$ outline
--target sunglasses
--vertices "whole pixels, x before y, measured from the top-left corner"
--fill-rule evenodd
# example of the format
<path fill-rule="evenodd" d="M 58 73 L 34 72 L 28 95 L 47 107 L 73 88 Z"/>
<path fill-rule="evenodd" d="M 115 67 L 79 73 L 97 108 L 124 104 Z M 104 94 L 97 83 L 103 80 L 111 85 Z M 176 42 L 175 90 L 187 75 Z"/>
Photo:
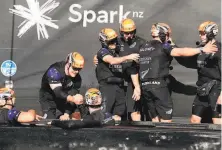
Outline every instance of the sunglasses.
<path fill-rule="evenodd" d="M 113 44 L 117 44 L 118 42 L 117 38 L 116 38 L 114 39 L 113 39 L 109 41 L 108 40 L 108 45 Z"/>
<path fill-rule="evenodd" d="M 203 35 L 207 34 L 203 31 L 199 31 L 199 35 L 203 36 Z"/>
<path fill-rule="evenodd" d="M 81 68 L 72 67 L 73 70 L 76 71 L 81 71 L 83 69 Z"/>
<path fill-rule="evenodd" d="M 125 32 L 123 33 L 127 35 L 132 34 L 130 35 L 134 34 L 134 31 L 130 31 L 132 32 Z"/>

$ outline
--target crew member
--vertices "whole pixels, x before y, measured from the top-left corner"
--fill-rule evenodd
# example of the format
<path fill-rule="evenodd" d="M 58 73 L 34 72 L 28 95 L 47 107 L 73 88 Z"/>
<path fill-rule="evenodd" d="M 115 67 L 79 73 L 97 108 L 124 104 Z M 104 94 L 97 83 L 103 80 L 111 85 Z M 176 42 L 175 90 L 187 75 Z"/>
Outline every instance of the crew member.
<path fill-rule="evenodd" d="M 206 53 L 211 53 L 217 51 L 217 47 L 209 43 L 202 48 L 178 48 L 171 45 L 168 41 L 170 36 L 171 30 L 168 24 L 162 23 L 157 23 L 152 25 L 151 32 L 153 39 L 145 44 L 140 48 L 140 62 L 139 60 L 140 65 L 139 70 L 140 74 L 140 78 L 142 89 L 142 95 L 145 102 L 144 102 L 147 106 L 151 115 L 153 122 L 172 122 L 173 106 L 172 99 L 171 99 L 168 87 L 168 82 L 167 84 L 166 79 L 169 75 L 169 70 L 172 59 L 172 57 L 185 56 L 193 56 L 197 54 L 205 52 Z"/>
<path fill-rule="evenodd" d="M 197 68 L 198 75 L 197 88 L 197 94 L 195 99 L 193 103 L 191 121 L 191 123 L 200 123 L 203 116 L 203 112 L 207 109 L 206 108 L 210 107 L 211 112 L 212 116 L 211 117 L 214 124 L 221 124 L 221 112 L 220 108 L 221 94 L 221 43 L 217 41 L 215 37 L 218 33 L 218 26 L 215 22 L 209 21 L 207 21 L 200 24 L 198 29 L 201 42 L 200 43 L 199 48 L 203 50 L 206 45 L 212 44 L 216 45 L 218 47 L 218 51 L 214 53 L 201 53 L 195 56 L 192 60 L 195 60 L 191 63 Z"/>
<path fill-rule="evenodd" d="M 81 86 L 82 81 L 81 77 L 79 73 L 84 66 L 84 59 L 82 55 L 80 53 L 76 52 L 71 52 L 67 57 L 65 61 L 63 61 L 57 62 L 51 65 L 44 74 L 42 78 L 42 81 L 40 91 L 40 102 L 42 110 L 44 114 L 47 114 L 47 119 L 54 119 L 58 118 L 62 120 L 66 120 L 70 119 L 70 115 L 74 112 L 76 108 L 82 106 L 83 102 L 83 96 L 79 94 L 79 90 Z"/>
<path fill-rule="evenodd" d="M 99 39 L 101 43 L 102 47 L 98 52 L 97 54 L 98 64 L 96 68 L 96 75 L 99 85 L 99 90 L 100 90 L 102 94 L 103 104 L 103 108 L 104 112 L 107 112 L 120 117 L 124 115 L 125 111 L 125 98 L 124 83 L 122 71 L 122 67 L 121 63 L 128 60 L 138 60 L 139 56 L 139 54 L 131 54 L 126 56 L 120 57 L 119 56 L 120 49 L 120 45 L 118 41 L 117 34 L 113 29 L 109 28 L 105 28 L 103 29 L 102 29 L 99 35 Z"/>
<path fill-rule="evenodd" d="M 36 114 L 36 111 L 32 109 L 27 111 L 21 111 L 15 108 L 15 93 L 12 89 L 6 88 L 0 88 L 0 124 L 8 124 L 17 125 L 21 123 L 26 123 L 31 122 L 37 120 L 38 122 L 41 118 L 42 119 L 44 118 Z"/>
<path fill-rule="evenodd" d="M 123 71 L 123 77 L 127 84 L 125 84 L 126 86 L 126 102 L 128 119 L 131 120 L 136 121 L 140 121 L 141 119 L 141 100 L 140 102 L 141 91 L 140 87 L 138 71 L 139 71 L 139 67 L 138 62 L 131 60 L 129 61 L 125 61 L 122 63 Z M 126 18 L 121 21 L 120 28 L 120 39 L 121 43 L 120 56 L 125 56 L 134 53 L 139 53 L 139 50 L 141 46 L 145 43 L 145 40 L 140 37 L 136 35 L 136 25 L 134 21 L 132 19 Z"/>

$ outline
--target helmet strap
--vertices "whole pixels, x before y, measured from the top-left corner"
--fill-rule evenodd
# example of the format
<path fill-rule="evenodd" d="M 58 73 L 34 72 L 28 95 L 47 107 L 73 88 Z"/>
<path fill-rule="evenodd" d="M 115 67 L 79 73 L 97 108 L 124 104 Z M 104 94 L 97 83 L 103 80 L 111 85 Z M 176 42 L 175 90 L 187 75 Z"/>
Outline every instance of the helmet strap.
<path fill-rule="evenodd" d="M 162 43 L 165 43 L 166 41 L 166 37 L 167 35 L 165 33 L 161 32 L 159 33 L 159 37 Z"/>
<path fill-rule="evenodd" d="M 69 70 L 71 66 L 71 63 L 67 62 L 66 66 L 65 67 L 65 74 L 68 75 L 69 75 Z"/>
<path fill-rule="evenodd" d="M 114 50 L 116 49 L 112 49 L 108 48 L 109 51 L 113 54 L 115 54 L 116 51 Z"/>
<path fill-rule="evenodd" d="M 72 65 L 72 62 L 75 60 L 71 60 L 74 58 L 72 58 L 72 54 L 71 52 L 68 56 L 67 63 L 68 63 L 68 67 L 67 70 L 68 68 L 67 72 L 69 75 L 69 70 Z"/>
<path fill-rule="evenodd" d="M 11 106 L 13 109 L 15 106 L 15 104 L 13 104 L 13 101 L 14 100 L 10 99 L 12 104 L 7 104 L 7 101 L 10 101 L 8 100 L 7 99 L 5 105 L 4 105 L 0 107 Z"/>
<path fill-rule="evenodd" d="M 215 36 L 214 35 L 212 30 L 211 32 L 206 34 L 207 39 L 207 43 L 208 42 L 213 40 Z"/>
<path fill-rule="evenodd" d="M 8 106 L 6 105 L 11 106 L 12 106 L 13 109 L 15 105 L 11 104 L 6 104 L 3 106 Z"/>

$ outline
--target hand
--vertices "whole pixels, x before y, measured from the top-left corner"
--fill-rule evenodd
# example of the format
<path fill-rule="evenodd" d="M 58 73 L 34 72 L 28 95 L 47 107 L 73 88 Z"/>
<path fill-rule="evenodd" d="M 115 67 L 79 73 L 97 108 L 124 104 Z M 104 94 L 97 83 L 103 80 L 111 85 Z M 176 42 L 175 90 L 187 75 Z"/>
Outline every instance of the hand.
<path fill-rule="evenodd" d="M 83 101 L 83 96 L 81 94 L 77 94 L 73 96 L 74 100 L 73 102 L 77 105 L 83 104 L 84 100 Z"/>
<path fill-rule="evenodd" d="M 41 116 L 36 114 L 35 119 L 38 121 L 42 120 L 40 119 L 45 119 L 45 118 Z"/>
<path fill-rule="evenodd" d="M 136 87 L 135 86 L 134 91 L 132 98 L 136 101 L 140 100 L 141 92 L 141 91 L 140 87 Z"/>
<path fill-rule="evenodd" d="M 220 104 L 221 106 L 221 98 L 222 100 L 221 96 L 220 94 L 217 100 L 217 103 L 215 104 Z"/>
<path fill-rule="evenodd" d="M 212 42 L 208 42 L 203 48 L 203 52 L 208 53 L 214 53 L 218 51 L 217 45 L 213 44 Z"/>
<path fill-rule="evenodd" d="M 63 120 L 69 120 L 70 119 L 69 114 L 65 113 L 63 114 L 65 115 L 60 116 L 60 118 L 58 119 Z"/>
<path fill-rule="evenodd" d="M 140 57 L 139 54 L 134 53 L 129 55 L 128 54 L 127 59 L 128 59 L 136 61 L 138 61 L 139 57 Z"/>
<path fill-rule="evenodd" d="M 93 59 L 93 63 L 96 67 L 98 65 L 98 61 L 97 56 L 96 54 Z"/>

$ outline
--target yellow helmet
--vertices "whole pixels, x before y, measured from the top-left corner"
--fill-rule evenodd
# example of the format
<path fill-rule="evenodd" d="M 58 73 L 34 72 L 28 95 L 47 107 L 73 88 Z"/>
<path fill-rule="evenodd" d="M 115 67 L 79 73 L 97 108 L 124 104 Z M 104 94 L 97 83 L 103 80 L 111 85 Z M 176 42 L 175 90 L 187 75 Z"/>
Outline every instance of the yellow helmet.
<path fill-rule="evenodd" d="M 5 105 L 7 100 L 11 99 L 12 101 L 12 105 L 14 105 L 15 99 L 15 93 L 12 89 L 6 88 L 0 88 L 0 106 L 4 106 Z"/>
<path fill-rule="evenodd" d="M 155 23 L 157 24 L 153 24 L 151 28 L 151 34 L 154 38 L 155 37 L 159 36 L 159 33 L 162 32 L 168 35 L 169 36 L 171 36 L 172 32 L 172 31 L 169 25 L 165 23 Z"/>
<path fill-rule="evenodd" d="M 78 69 L 82 69 L 84 66 L 84 58 L 80 53 L 76 52 L 74 52 L 70 53 L 67 57 L 67 62 L 70 63 L 71 67 Z"/>
<path fill-rule="evenodd" d="M 127 19 L 123 19 L 121 22 L 120 27 L 120 31 L 123 32 L 132 32 L 136 30 L 136 27 L 135 23 L 132 19 L 126 18 Z"/>
<path fill-rule="evenodd" d="M 99 37 L 102 41 L 107 42 L 112 40 L 118 37 L 118 35 L 116 31 L 110 28 L 104 28 L 104 30 L 103 28 L 99 34 Z"/>
<path fill-rule="evenodd" d="M 90 90 L 89 88 L 85 94 L 85 98 L 87 106 L 88 105 L 101 105 L 101 97 L 102 97 L 101 93 L 98 89 L 94 88 L 90 88 Z"/>
<path fill-rule="evenodd" d="M 198 31 L 202 34 L 207 34 L 207 36 L 209 36 L 211 38 L 215 37 L 218 33 L 218 25 L 214 22 L 210 21 L 206 21 L 202 23 L 201 23 L 198 28 Z"/>
<path fill-rule="evenodd" d="M 110 28 L 104 28 L 104 30 L 103 28 L 99 34 L 99 39 L 103 47 L 106 47 L 112 50 L 115 50 L 117 46 L 118 42 L 118 38 L 117 40 L 118 35 L 116 31 Z"/>

